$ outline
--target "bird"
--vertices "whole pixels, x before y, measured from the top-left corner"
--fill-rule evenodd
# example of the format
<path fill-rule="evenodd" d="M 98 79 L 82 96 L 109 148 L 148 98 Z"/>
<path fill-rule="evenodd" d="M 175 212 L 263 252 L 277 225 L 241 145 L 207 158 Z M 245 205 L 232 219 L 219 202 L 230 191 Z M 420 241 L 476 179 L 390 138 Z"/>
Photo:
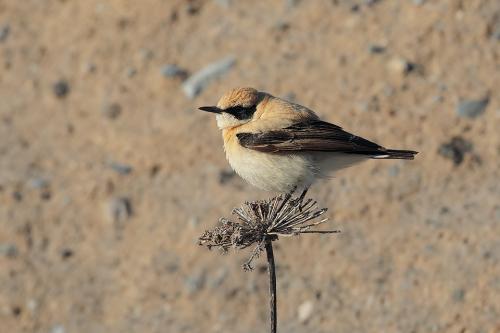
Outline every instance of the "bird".
<path fill-rule="evenodd" d="M 378 144 L 344 130 L 339 126 L 322 120 L 309 108 L 288 101 L 249 87 L 229 89 L 219 100 L 216 106 L 201 106 L 199 110 L 216 114 L 216 123 L 222 134 L 226 157 L 233 170 L 247 182 L 262 190 L 291 194 L 298 189 L 302 189 L 301 199 L 305 196 L 309 188 L 316 180 L 331 178 L 335 172 L 369 159 L 395 159 L 412 160 L 418 152 L 410 150 L 387 149 Z"/>

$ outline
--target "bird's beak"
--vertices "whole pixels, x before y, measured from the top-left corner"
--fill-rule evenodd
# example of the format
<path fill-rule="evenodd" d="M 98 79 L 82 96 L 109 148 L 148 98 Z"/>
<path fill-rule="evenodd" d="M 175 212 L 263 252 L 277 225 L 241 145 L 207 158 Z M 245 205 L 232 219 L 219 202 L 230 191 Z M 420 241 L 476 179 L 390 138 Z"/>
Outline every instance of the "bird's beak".
<path fill-rule="evenodd" d="M 199 110 L 205 111 L 207 112 L 216 113 L 218 114 L 222 112 L 223 111 L 219 108 L 215 106 L 202 106 L 204 107 L 199 107 Z"/>

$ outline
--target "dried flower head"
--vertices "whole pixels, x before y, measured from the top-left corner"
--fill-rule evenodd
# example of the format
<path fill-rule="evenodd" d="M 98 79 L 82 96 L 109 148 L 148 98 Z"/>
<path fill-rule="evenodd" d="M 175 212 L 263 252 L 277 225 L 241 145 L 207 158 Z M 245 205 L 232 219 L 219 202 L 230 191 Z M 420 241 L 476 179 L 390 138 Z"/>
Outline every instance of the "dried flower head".
<path fill-rule="evenodd" d="M 290 194 L 276 196 L 270 199 L 260 201 L 246 202 L 239 208 L 235 208 L 232 213 L 238 218 L 240 222 L 234 222 L 225 218 L 220 219 L 220 225 L 211 230 L 207 230 L 199 238 L 199 244 L 209 248 L 216 247 L 220 248 L 223 252 L 227 252 L 229 248 L 243 249 L 256 244 L 249 259 L 242 267 L 246 270 L 252 270 L 251 262 L 262 252 L 266 240 L 276 241 L 279 236 L 290 236 L 308 233 L 337 233 L 337 230 L 310 230 L 314 227 L 327 221 L 327 217 L 317 221 L 312 221 L 323 215 L 327 210 L 326 208 L 318 209 L 316 200 L 310 199 L 304 199 L 304 197 L 293 198 Z"/>

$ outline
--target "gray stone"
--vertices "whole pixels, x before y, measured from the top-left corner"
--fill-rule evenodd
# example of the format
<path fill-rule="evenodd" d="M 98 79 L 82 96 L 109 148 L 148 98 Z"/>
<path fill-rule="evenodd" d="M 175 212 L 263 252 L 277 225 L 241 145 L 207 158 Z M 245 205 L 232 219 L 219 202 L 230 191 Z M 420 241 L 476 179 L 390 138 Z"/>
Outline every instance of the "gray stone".
<path fill-rule="evenodd" d="M 115 197 L 111 198 L 107 204 L 107 213 L 108 219 L 112 222 L 117 223 L 121 223 L 127 220 L 131 217 L 132 213 L 132 207 L 131 203 L 129 199 L 124 197 Z"/>
<path fill-rule="evenodd" d="M 286 0 L 285 2 L 286 8 L 290 9 L 293 8 L 297 7 L 300 4 L 301 0 Z"/>
<path fill-rule="evenodd" d="M 174 64 L 168 64 L 161 67 L 161 73 L 164 77 L 169 78 L 177 78 L 186 79 L 188 75 L 188 72 L 184 69 Z"/>
<path fill-rule="evenodd" d="M 219 172 L 219 184 L 224 185 L 231 181 L 236 175 L 236 173 L 231 169 L 224 169 Z"/>
<path fill-rule="evenodd" d="M 10 26 L 8 25 L 2 25 L 4 26 L 0 26 L 0 42 L 5 42 L 7 39 L 9 35 L 10 31 Z"/>
<path fill-rule="evenodd" d="M 197 227 L 200 223 L 201 222 L 199 218 L 195 216 L 191 216 L 188 220 L 188 224 L 193 228 Z"/>
<path fill-rule="evenodd" d="M 489 103 L 489 98 L 487 97 L 482 99 L 476 100 L 467 100 L 461 101 L 458 105 L 456 109 L 456 113 L 461 117 L 469 118 L 472 119 L 476 118 L 484 113 L 486 108 Z"/>
<path fill-rule="evenodd" d="M 492 42 L 495 42 L 500 41 L 500 10 L 496 9 L 498 10 L 492 12 L 489 16 L 487 27 L 487 34 L 492 40 Z"/>
<path fill-rule="evenodd" d="M 48 187 L 49 186 L 49 182 L 47 179 L 40 177 L 34 177 L 36 178 L 32 178 L 28 181 L 28 185 L 33 188 L 36 189 L 43 189 Z"/>
<path fill-rule="evenodd" d="M 383 46 L 375 44 L 370 44 L 368 47 L 368 49 L 369 53 L 374 54 L 380 54 L 385 52 L 386 48 Z"/>
<path fill-rule="evenodd" d="M 14 258 L 17 257 L 18 253 L 18 250 L 16 245 L 12 243 L 0 243 L 0 255 L 3 256 L 10 258 Z"/>
<path fill-rule="evenodd" d="M 154 57 L 154 53 L 152 50 L 148 49 L 141 49 L 140 52 L 140 57 L 143 62 L 147 62 L 153 59 Z"/>
<path fill-rule="evenodd" d="M 452 293 L 452 299 L 456 302 L 460 302 L 464 301 L 466 292 L 465 291 L 465 290 L 461 288 L 456 290 Z"/>
<path fill-rule="evenodd" d="M 229 71 L 234 65 L 236 61 L 236 58 L 232 56 L 227 57 L 214 63 L 210 64 L 204 68 L 194 74 L 190 77 L 184 82 L 182 87 L 185 94 L 188 98 L 193 99 L 198 95 L 207 87 L 209 83 L 216 79 L 221 77 Z"/>
<path fill-rule="evenodd" d="M 126 175 L 130 174 L 133 170 L 133 168 L 129 165 L 117 162 L 110 162 L 109 165 L 110 168 L 114 171 L 122 175 Z"/>
<path fill-rule="evenodd" d="M 287 22 L 282 20 L 279 20 L 274 26 L 274 27 L 277 31 L 284 32 L 290 29 L 290 23 Z"/>
<path fill-rule="evenodd" d="M 132 67 L 128 67 L 126 70 L 126 76 L 130 78 L 135 76 L 137 74 L 137 70 L 136 69 Z"/>
<path fill-rule="evenodd" d="M 198 292 L 204 288 L 206 281 L 206 272 L 203 270 L 200 271 L 191 275 L 187 277 L 184 284 L 186 289 L 189 294 L 193 294 Z"/>
<path fill-rule="evenodd" d="M 53 92 L 55 96 L 62 99 L 68 95 L 70 91 L 70 87 L 68 82 L 65 80 L 58 80 L 53 86 Z"/>
<path fill-rule="evenodd" d="M 185 8 L 187 13 L 187 14 L 192 15 L 197 15 L 200 10 L 200 5 L 195 3 L 187 3 Z"/>
<path fill-rule="evenodd" d="M 107 103 L 102 107 L 101 111 L 104 116 L 110 119 L 115 119 L 121 115 L 122 109 L 121 105 L 117 103 Z"/>
<path fill-rule="evenodd" d="M 88 74 L 93 73 L 96 71 L 97 67 L 94 63 L 86 63 L 83 68 L 83 71 Z"/>
<path fill-rule="evenodd" d="M 438 152 L 441 156 L 452 160 L 456 166 L 460 165 L 463 161 L 464 155 L 472 150 L 473 146 L 471 142 L 466 140 L 461 137 L 457 136 L 452 138 L 449 142 L 444 143 L 439 147 Z"/>
<path fill-rule="evenodd" d="M 229 0 L 214 0 L 215 3 L 220 6 L 226 9 L 228 9 L 231 5 L 231 1 Z"/>
<path fill-rule="evenodd" d="M 23 197 L 23 194 L 22 193 L 18 191 L 14 191 L 13 193 L 12 191 L 12 197 L 15 201 L 19 202 L 22 201 Z"/>
<path fill-rule="evenodd" d="M 63 325 L 59 324 L 55 325 L 51 328 L 50 333 L 65 333 L 66 331 Z"/>

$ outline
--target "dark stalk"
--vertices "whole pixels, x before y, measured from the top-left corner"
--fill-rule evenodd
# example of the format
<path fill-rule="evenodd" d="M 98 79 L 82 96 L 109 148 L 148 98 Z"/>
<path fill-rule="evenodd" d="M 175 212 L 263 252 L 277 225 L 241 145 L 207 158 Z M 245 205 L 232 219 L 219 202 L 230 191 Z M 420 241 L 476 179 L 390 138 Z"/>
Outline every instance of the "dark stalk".
<path fill-rule="evenodd" d="M 276 285 L 276 278 L 274 257 L 272 243 L 272 237 L 266 237 L 265 244 L 266 253 L 267 257 L 269 278 L 270 306 L 270 313 L 271 333 L 277 333 L 277 308 Z"/>

